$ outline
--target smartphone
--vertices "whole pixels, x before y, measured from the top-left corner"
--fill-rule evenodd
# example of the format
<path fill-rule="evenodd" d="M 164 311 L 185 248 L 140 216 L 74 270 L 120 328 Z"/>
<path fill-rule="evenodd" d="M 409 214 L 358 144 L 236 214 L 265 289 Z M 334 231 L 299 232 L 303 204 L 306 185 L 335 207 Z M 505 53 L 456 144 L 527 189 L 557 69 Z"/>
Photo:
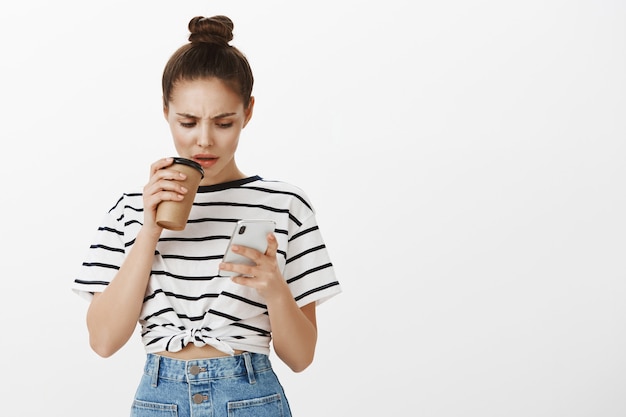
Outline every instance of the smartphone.
<path fill-rule="evenodd" d="M 229 241 L 225 254 L 223 258 L 223 262 L 242 264 L 249 265 L 254 265 L 254 261 L 248 258 L 231 251 L 231 246 L 236 245 L 250 247 L 264 253 L 267 248 L 267 235 L 275 230 L 275 221 L 267 219 L 246 219 L 238 221 Z M 239 274 L 236 272 L 219 270 L 219 276 L 234 276 Z"/>

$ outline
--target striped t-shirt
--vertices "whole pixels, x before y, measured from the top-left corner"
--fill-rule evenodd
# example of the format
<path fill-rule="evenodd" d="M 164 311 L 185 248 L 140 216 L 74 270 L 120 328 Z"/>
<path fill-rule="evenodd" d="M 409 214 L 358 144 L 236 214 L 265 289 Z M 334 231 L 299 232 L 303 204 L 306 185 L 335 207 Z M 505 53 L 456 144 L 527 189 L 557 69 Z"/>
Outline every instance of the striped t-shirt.
<path fill-rule="evenodd" d="M 267 218 L 276 221 L 275 235 L 279 244 L 277 256 L 279 266 L 299 307 L 313 302 L 320 303 L 339 293 L 341 289 L 317 224 L 313 207 L 301 189 L 283 182 L 265 180 L 257 175 L 245 179 L 199 188 L 186 227 L 183 231 L 164 230 L 157 245 L 140 317 L 141 335 L 147 353 L 166 351 L 177 352 L 190 342 L 198 346 L 210 345 L 226 353 L 233 353 L 234 349 L 268 354 L 271 337 L 270 323 L 264 299 L 254 289 L 233 283 L 230 278 L 219 276 L 218 269 L 230 237 L 238 220 Z M 105 216 L 72 287 L 74 291 L 90 300 L 95 292 L 102 292 L 114 277 L 132 246 L 143 222 L 143 203 L 141 189 L 123 195 Z"/>

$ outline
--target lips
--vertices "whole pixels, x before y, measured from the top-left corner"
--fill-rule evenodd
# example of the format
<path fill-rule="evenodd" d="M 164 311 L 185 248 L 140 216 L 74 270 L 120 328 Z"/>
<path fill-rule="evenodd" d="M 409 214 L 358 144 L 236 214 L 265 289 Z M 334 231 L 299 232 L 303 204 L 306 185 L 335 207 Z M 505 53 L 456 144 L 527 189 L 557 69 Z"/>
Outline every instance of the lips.
<path fill-rule="evenodd" d="M 210 167 L 216 163 L 218 159 L 218 157 L 214 155 L 210 154 L 199 154 L 193 156 L 193 160 L 200 164 L 203 168 L 207 168 Z"/>

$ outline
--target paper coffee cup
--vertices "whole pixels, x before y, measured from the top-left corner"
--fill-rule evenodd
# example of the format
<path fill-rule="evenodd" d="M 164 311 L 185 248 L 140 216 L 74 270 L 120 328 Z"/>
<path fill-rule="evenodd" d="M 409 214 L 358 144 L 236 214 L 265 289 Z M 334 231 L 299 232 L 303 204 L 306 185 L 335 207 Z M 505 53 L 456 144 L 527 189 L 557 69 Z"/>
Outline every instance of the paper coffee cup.
<path fill-rule="evenodd" d="M 192 160 L 178 157 L 175 157 L 173 163 L 170 168 L 186 174 L 186 179 L 180 182 L 188 191 L 184 196 L 182 200 L 174 201 L 163 201 L 157 206 L 156 223 L 160 226 L 167 229 L 179 231 L 185 228 L 200 182 L 204 176 L 204 172 L 200 164 Z"/>

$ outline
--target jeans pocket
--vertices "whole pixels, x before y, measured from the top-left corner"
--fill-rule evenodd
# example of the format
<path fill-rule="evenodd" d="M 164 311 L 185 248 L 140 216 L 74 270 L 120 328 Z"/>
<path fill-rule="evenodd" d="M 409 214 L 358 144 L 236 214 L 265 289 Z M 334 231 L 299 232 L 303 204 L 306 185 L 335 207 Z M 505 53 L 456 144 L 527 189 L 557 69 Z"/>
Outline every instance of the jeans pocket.
<path fill-rule="evenodd" d="M 282 399 L 280 394 L 274 394 L 274 395 L 245 400 L 229 402 L 228 405 L 228 417 L 280 417 L 284 415 L 283 410 Z"/>
<path fill-rule="evenodd" d="M 177 417 L 177 406 L 174 404 L 165 404 L 145 401 L 139 400 L 134 400 L 131 409 L 131 417 Z"/>

